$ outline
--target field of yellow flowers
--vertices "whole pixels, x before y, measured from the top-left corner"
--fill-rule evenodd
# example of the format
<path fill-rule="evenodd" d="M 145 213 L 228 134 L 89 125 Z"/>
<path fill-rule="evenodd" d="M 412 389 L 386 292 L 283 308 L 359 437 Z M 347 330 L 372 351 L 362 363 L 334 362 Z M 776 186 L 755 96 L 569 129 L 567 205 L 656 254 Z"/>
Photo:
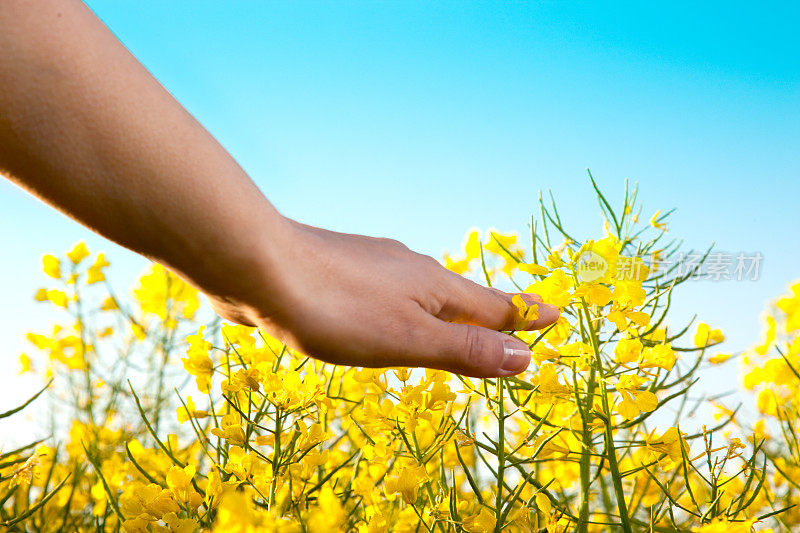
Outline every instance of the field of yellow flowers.
<path fill-rule="evenodd" d="M 593 183 L 605 222 L 598 239 L 582 240 L 563 223 L 554 202 L 541 201 L 526 236 L 470 231 L 460 253 L 443 258 L 447 268 L 487 284 L 536 293 L 562 308 L 561 319 L 546 331 L 514 333 L 532 347 L 534 362 L 526 373 L 511 378 L 473 379 L 433 370 L 340 368 L 313 360 L 250 328 L 223 323 L 202 305 L 197 292 L 157 264 L 143 275 L 129 298 L 117 294 L 104 278 L 109 261 L 79 243 L 63 256 L 45 255 L 42 263 L 48 282 L 35 299 L 64 309 L 64 321 L 49 331 L 27 333 L 32 350 L 21 358 L 23 370 L 42 374 L 42 392 L 0 418 L 19 416 L 25 408 L 52 411 L 52 438 L 12 449 L 0 442 L 0 530 L 16 532 L 97 531 L 254 532 L 509 532 L 670 531 L 723 532 L 800 531 L 800 283 L 771 307 L 760 345 L 737 354 L 715 350 L 724 334 L 704 323 L 675 324 L 669 306 L 691 274 L 660 266 L 682 251 L 666 230 L 667 214 L 641 218 L 635 188 L 613 205 Z M 752 393 L 762 417 L 751 424 L 721 405 L 703 426 L 681 427 L 700 402 L 690 394 L 705 367 L 724 363 L 733 354 L 743 367 L 743 387 Z M 519 299 L 520 315 L 536 314 Z"/>

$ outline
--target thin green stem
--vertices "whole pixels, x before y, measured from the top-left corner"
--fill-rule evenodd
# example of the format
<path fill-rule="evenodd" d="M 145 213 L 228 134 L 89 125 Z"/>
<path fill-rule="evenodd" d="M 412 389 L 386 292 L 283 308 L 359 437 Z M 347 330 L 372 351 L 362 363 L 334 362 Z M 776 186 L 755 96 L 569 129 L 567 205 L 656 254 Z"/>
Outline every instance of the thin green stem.
<path fill-rule="evenodd" d="M 504 403 L 504 387 L 505 379 L 498 377 L 496 381 L 497 385 L 498 405 L 498 434 L 497 455 L 498 463 L 495 508 L 496 523 L 495 524 L 495 533 L 499 533 L 503 530 L 502 517 L 503 487 L 505 463 L 505 431 L 504 424 L 505 420 Z"/>

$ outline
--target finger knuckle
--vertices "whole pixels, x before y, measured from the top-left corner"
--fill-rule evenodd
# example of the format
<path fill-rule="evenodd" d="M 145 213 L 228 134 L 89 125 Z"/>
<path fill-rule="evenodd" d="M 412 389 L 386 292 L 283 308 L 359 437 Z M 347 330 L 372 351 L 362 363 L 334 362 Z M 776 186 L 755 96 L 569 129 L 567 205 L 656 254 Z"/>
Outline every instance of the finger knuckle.
<path fill-rule="evenodd" d="M 380 241 L 387 246 L 393 248 L 401 250 L 407 249 L 406 245 L 398 240 L 391 238 L 380 238 Z"/>
<path fill-rule="evenodd" d="M 463 328 L 464 333 L 463 352 L 461 355 L 462 360 L 469 368 L 480 368 L 485 358 L 485 343 L 478 327 L 468 326 Z"/>
<path fill-rule="evenodd" d="M 442 269 L 442 265 L 436 259 L 431 256 L 423 254 L 419 254 L 421 261 L 425 263 L 429 267 L 437 269 L 437 270 Z"/>
<path fill-rule="evenodd" d="M 393 339 L 394 353 L 399 360 L 406 361 L 416 360 L 420 356 L 419 351 L 421 346 L 424 346 L 423 332 L 419 325 L 418 321 L 410 311 L 405 313 L 400 313 L 397 320 L 392 323 L 390 330 L 386 332 L 387 338 Z"/>
<path fill-rule="evenodd" d="M 513 329 L 517 321 L 518 312 L 516 307 L 513 303 L 511 297 L 506 293 L 497 289 L 480 287 L 480 299 L 482 308 L 491 314 L 491 320 L 485 324 L 493 329 L 504 330 Z"/>

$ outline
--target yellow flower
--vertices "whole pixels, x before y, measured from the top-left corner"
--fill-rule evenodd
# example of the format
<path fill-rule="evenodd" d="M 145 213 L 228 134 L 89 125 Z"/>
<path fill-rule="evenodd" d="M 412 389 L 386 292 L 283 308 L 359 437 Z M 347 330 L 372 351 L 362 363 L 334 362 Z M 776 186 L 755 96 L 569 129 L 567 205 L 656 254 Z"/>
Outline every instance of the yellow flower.
<path fill-rule="evenodd" d="M 216 533 L 255 533 L 262 530 L 260 526 L 259 514 L 253 505 L 250 496 L 240 491 L 231 491 L 223 494 L 217 511 L 217 515 L 213 531 Z"/>
<path fill-rule="evenodd" d="M 616 278 L 619 280 L 634 281 L 641 282 L 646 280 L 650 272 L 649 268 L 640 257 L 631 257 L 619 256 L 617 264 Z"/>
<path fill-rule="evenodd" d="M 649 368 L 662 368 L 666 370 L 671 370 L 676 362 L 677 357 L 670 344 L 661 344 L 643 349 L 641 360 L 638 366 L 642 369 Z"/>
<path fill-rule="evenodd" d="M 106 511 L 108 498 L 105 489 L 101 480 L 99 480 L 90 488 L 90 493 L 94 502 L 92 510 L 92 514 L 95 516 L 103 516 Z"/>
<path fill-rule="evenodd" d="M 576 274 L 581 281 L 588 283 L 610 283 L 616 275 L 620 247 L 620 243 L 616 237 L 609 235 L 599 240 L 590 240 L 583 244 L 578 252 L 572 258 Z"/>
<path fill-rule="evenodd" d="M 110 264 L 106 259 L 104 253 L 99 253 L 93 265 L 88 268 L 87 273 L 87 283 L 91 284 L 103 281 L 106 279 L 102 269 L 110 265 Z"/>
<path fill-rule="evenodd" d="M 549 458 L 558 455 L 565 458 L 570 452 L 569 448 L 563 445 L 564 441 L 553 437 L 555 433 L 542 433 L 533 441 L 526 445 L 527 450 L 532 454 L 538 451 L 537 457 L 542 458 Z"/>
<path fill-rule="evenodd" d="M 538 343 L 532 347 L 532 356 L 534 360 L 537 364 L 541 366 L 544 361 L 551 360 L 559 359 L 561 357 L 561 353 L 559 351 L 549 348 L 542 343 Z"/>
<path fill-rule="evenodd" d="M 346 515 L 339 499 L 330 486 L 326 485 L 321 490 L 317 499 L 317 503 L 316 507 L 312 509 L 307 518 L 308 528 L 308 533 L 328 533 L 332 531 L 344 531 L 345 521 Z"/>
<path fill-rule="evenodd" d="M 428 480 L 428 476 L 423 465 L 416 465 L 401 466 L 396 474 L 389 476 L 385 482 L 385 491 L 387 495 L 400 494 L 407 504 L 412 504 L 416 503 L 418 490 L 423 483 Z"/>
<path fill-rule="evenodd" d="M 539 318 L 538 308 L 537 304 L 529 304 L 519 295 L 517 294 L 512 297 L 512 302 L 518 311 L 516 329 L 524 329 L 529 324 Z"/>
<path fill-rule="evenodd" d="M 651 226 L 662 231 L 667 231 L 667 227 L 666 223 L 660 220 L 661 216 L 661 211 L 657 210 L 649 222 Z"/>
<path fill-rule="evenodd" d="M 181 504 L 188 505 L 191 509 L 196 509 L 202 501 L 202 497 L 194 489 L 191 482 L 196 472 L 196 468 L 192 465 L 188 465 L 183 468 L 176 466 L 171 467 L 166 476 L 166 481 L 174 499 Z"/>
<path fill-rule="evenodd" d="M 786 321 L 785 326 L 787 333 L 792 333 L 800 330 L 800 282 L 793 284 L 790 288 L 792 294 L 779 299 L 775 306 L 782 311 L 786 316 Z"/>
<path fill-rule="evenodd" d="M 468 272 L 470 267 L 470 261 L 465 259 L 455 259 L 447 253 L 444 253 L 444 267 L 449 270 L 455 273 L 460 275 L 464 274 Z"/>
<path fill-rule="evenodd" d="M 646 313 L 642 311 L 627 311 L 625 314 L 630 321 L 641 327 L 647 326 L 650 321 L 650 316 Z"/>
<path fill-rule="evenodd" d="M 162 488 L 158 485 L 153 483 L 145 485 L 141 483 L 136 483 L 128 485 L 119 500 L 120 508 L 124 516 L 130 516 L 135 517 L 145 514 L 152 516 L 156 519 L 160 519 L 164 514 L 172 512 L 177 513 L 180 509 L 178 505 L 174 500 L 170 491 Z"/>
<path fill-rule="evenodd" d="M 223 324 L 221 330 L 223 336 L 231 345 L 235 345 L 239 347 L 239 351 L 249 351 L 255 349 L 255 340 L 253 336 L 255 329 L 251 327 L 231 324 Z"/>
<path fill-rule="evenodd" d="M 589 305 L 595 305 L 602 307 L 608 304 L 612 298 L 611 290 L 605 285 L 598 283 L 592 283 L 590 284 L 583 284 L 574 292 L 573 296 L 578 297 L 584 297 L 586 301 Z"/>
<path fill-rule="evenodd" d="M 677 428 L 671 427 L 664 432 L 661 436 L 657 436 L 654 429 L 647 437 L 645 445 L 647 450 L 651 452 L 657 460 L 664 455 L 674 463 L 682 462 L 682 455 L 681 445 L 686 446 L 681 439 L 681 435 Z"/>
<path fill-rule="evenodd" d="M 466 239 L 463 246 L 465 257 L 468 260 L 476 259 L 480 257 L 481 252 L 480 233 L 476 230 L 471 230 Z"/>
<path fill-rule="evenodd" d="M 533 275 L 543 276 L 549 273 L 550 270 L 547 267 L 532 263 L 528 264 L 524 263 L 518 263 L 518 269 Z"/>
<path fill-rule="evenodd" d="M 197 386 L 200 391 L 204 393 L 209 393 L 210 383 L 213 373 L 213 363 L 208 354 L 211 348 L 211 344 L 203 339 L 204 326 L 201 326 L 197 334 L 188 336 L 186 340 L 189 344 L 189 348 L 187 351 L 187 357 L 182 359 L 185 370 L 196 377 Z"/>
<path fill-rule="evenodd" d="M 489 235 L 489 241 L 484 245 L 484 249 L 488 252 L 502 259 L 504 263 L 500 269 L 505 275 L 510 275 L 513 271 L 524 258 L 524 250 L 517 245 L 517 236 L 513 234 L 504 235 L 490 230 Z"/>
<path fill-rule="evenodd" d="M 709 358 L 709 362 L 713 364 L 719 364 L 723 363 L 729 359 L 732 355 L 731 353 L 719 353 L 721 354 L 716 354 L 710 357 Z"/>
<path fill-rule="evenodd" d="M 755 348 L 756 353 L 760 355 L 765 355 L 774 342 L 776 334 L 776 322 L 774 318 L 768 315 L 765 318 L 766 327 L 762 335 L 762 344 Z"/>
<path fill-rule="evenodd" d="M 298 441 L 298 445 L 302 448 L 309 448 L 317 445 L 326 439 L 332 435 L 323 429 L 322 425 L 318 423 L 311 424 L 308 428 L 303 421 L 299 421 L 298 425 L 301 436 Z"/>
<path fill-rule="evenodd" d="M 646 292 L 641 286 L 641 282 L 637 281 L 617 280 L 614 285 L 613 299 L 622 309 L 642 306 L 646 298 Z"/>
<path fill-rule="evenodd" d="M 11 476 L 11 486 L 24 485 L 26 486 L 31 484 L 33 477 L 38 473 L 40 462 L 40 456 L 37 450 L 19 467 L 14 470 Z"/>
<path fill-rule="evenodd" d="M 222 417 L 219 428 L 213 428 L 209 431 L 214 435 L 227 440 L 230 444 L 238 446 L 243 446 L 245 441 L 245 434 L 237 414 L 227 414 Z"/>
<path fill-rule="evenodd" d="M 536 505 L 540 512 L 542 512 L 545 517 L 549 516 L 552 508 L 551 502 L 549 498 L 546 494 L 540 492 L 536 494 L 535 499 Z"/>
<path fill-rule="evenodd" d="M 544 363 L 539 369 L 532 379 L 536 394 L 530 399 L 535 403 L 547 403 L 568 401 L 572 394 L 572 388 L 567 385 L 562 385 L 559 380 L 559 376 L 553 363 Z"/>
<path fill-rule="evenodd" d="M 133 334 L 139 341 L 143 341 L 146 339 L 147 333 L 144 327 L 137 323 L 131 322 L 131 330 Z"/>
<path fill-rule="evenodd" d="M 643 346 L 641 342 L 637 339 L 627 338 L 623 338 L 618 341 L 615 350 L 615 358 L 617 363 L 624 364 L 631 363 L 637 361 L 642 352 Z"/>
<path fill-rule="evenodd" d="M 630 223 L 636 209 L 626 204 L 627 217 L 604 225 L 605 237 L 580 247 L 570 240 L 537 255 L 542 264 L 524 263 L 517 236 L 471 231 L 457 257 L 444 256 L 448 268 L 465 273 L 485 254 L 490 279 L 515 269 L 532 274 L 529 290 L 564 308 L 556 324 L 546 331 L 517 333 L 531 348 L 538 370 L 519 377 L 481 379 L 416 368 L 356 368 L 327 364 L 297 352 L 257 329 L 211 321 L 213 332 L 198 326 L 206 317 L 197 313 L 198 293 L 158 264 L 141 277 L 132 306 L 109 297 L 98 308 L 94 299 L 79 307 L 86 312 L 47 332 L 26 335 L 40 355 L 20 355 L 20 367 L 27 372 L 33 361 L 55 379 L 53 393 L 82 417 L 68 425 L 63 454 L 0 450 L 0 492 L 7 492 L 3 520 L 14 519 L 40 503 L 36 524 L 60 524 L 67 515 L 71 530 L 115 529 L 126 533 L 254 533 L 403 532 L 456 528 L 467 532 L 507 531 L 561 533 L 574 530 L 583 495 L 588 497 L 587 531 L 597 532 L 616 527 L 615 496 L 631 502 L 632 522 L 649 525 L 649 507 L 662 507 L 652 527 L 685 531 L 743 533 L 754 521 L 735 522 L 775 510 L 800 474 L 784 432 L 798 424 L 799 380 L 790 367 L 800 360 L 800 282 L 772 308 L 763 345 L 744 353 L 746 385 L 756 397 L 759 418 L 751 431 L 735 411 L 717 403 L 708 415 L 719 427 L 705 433 L 713 465 L 731 460 L 713 497 L 708 478 L 692 469 L 670 472 L 691 455 L 677 428 L 648 433 L 646 426 L 672 416 L 659 402 L 691 384 L 701 350 L 672 349 L 672 316 L 664 316 L 670 279 L 643 285 L 650 272 L 641 257 L 623 257 L 620 252 L 662 255 L 662 262 L 674 257 L 674 249 L 652 253 L 654 243 L 638 242 L 639 229 Z M 57 290 L 39 289 L 35 298 L 78 311 L 79 280 L 95 283 L 105 280 L 106 257 L 76 246 L 62 265 L 54 255 L 41 258 L 46 275 L 65 281 Z M 195 403 L 190 395 L 157 397 L 157 385 L 138 373 L 163 362 L 170 377 L 179 369 L 207 397 Z M 146 432 L 127 395 L 118 395 L 131 368 L 147 417 L 173 409 L 180 425 L 189 420 L 194 429 L 182 427 L 180 444 L 171 419 Z M 723 340 L 722 333 L 702 323 L 696 332 L 676 336 L 699 349 Z M 750 455 L 755 449 L 746 438 L 775 455 L 750 484 Z M 522 322 L 536 319 L 541 304 L 527 304 L 523 294 L 510 298 Z M 610 480 L 608 438 L 613 439 L 624 495 Z M 508 486 L 499 487 L 494 465 L 503 442 Z M 710 507 L 731 511 L 727 521 L 698 516 Z M 151 433 L 167 434 L 163 446 L 148 438 L 147 449 L 138 441 Z M 790 508 L 781 518 L 788 525 L 800 522 L 800 512 Z M 65 478 L 67 487 L 46 502 L 41 498 Z M 687 483 L 702 509 L 696 515 L 680 510 L 697 508 L 686 490 Z M 498 491 L 506 522 L 495 523 Z M 83 468 L 87 449 L 97 460 L 95 467 Z M 111 355 L 116 351 L 129 358 L 117 368 Z M 730 353 L 707 357 L 712 364 L 729 359 Z M 517 279 L 497 279 L 497 286 L 512 287 Z M 705 453 L 692 460 L 704 472 Z M 682 426 L 696 424 L 678 410 Z M 673 375 L 679 354 L 687 364 Z M 223 397 L 211 385 L 218 373 Z M 752 503 L 733 514 L 739 499 Z M 763 357 L 774 346 L 783 352 Z M 692 438 L 705 436 L 691 426 Z M 581 298 L 591 306 L 585 314 Z"/>
<path fill-rule="evenodd" d="M 496 520 L 494 514 L 490 512 L 487 508 L 481 507 L 480 511 L 476 514 L 466 518 L 463 522 L 462 527 L 470 533 L 485 533 L 494 532 L 496 525 Z"/>
<path fill-rule="evenodd" d="M 564 262 L 561 257 L 561 253 L 559 250 L 555 250 L 548 255 L 546 260 L 546 264 L 549 268 L 554 269 L 564 266 Z"/>
<path fill-rule="evenodd" d="M 642 311 L 636 311 L 625 309 L 621 309 L 618 303 L 614 303 L 611 310 L 605 317 L 616 326 L 619 331 L 624 331 L 628 329 L 628 320 L 641 328 L 648 325 L 651 317 L 646 313 Z M 621 297 L 621 293 L 615 293 Z"/>
<path fill-rule="evenodd" d="M 207 483 L 204 489 L 205 493 L 205 502 L 208 503 L 214 498 L 218 498 L 222 493 L 222 483 L 219 471 L 216 467 L 212 467 L 207 477 Z"/>
<path fill-rule="evenodd" d="M 227 393 L 233 393 L 238 392 L 244 389 L 248 389 L 256 392 L 260 390 L 261 384 L 262 374 L 260 370 L 254 367 L 251 367 L 246 369 L 239 369 L 232 375 L 231 379 L 222 383 L 222 390 Z"/>
<path fill-rule="evenodd" d="M 177 408 L 176 414 L 178 422 L 182 424 L 183 423 L 191 418 L 204 418 L 208 416 L 208 412 L 204 410 L 197 410 L 191 396 L 187 396 L 186 401 L 186 407 L 182 406 Z"/>
<path fill-rule="evenodd" d="M 456 394 L 451 391 L 450 387 L 447 383 L 439 382 L 435 382 L 426 396 L 425 407 L 429 410 L 440 410 L 445 408 L 448 404 L 456 399 Z"/>
<path fill-rule="evenodd" d="M 620 415 L 626 419 L 631 419 L 637 416 L 642 412 L 650 412 L 655 410 L 658 405 L 658 400 L 655 394 L 649 391 L 639 389 L 648 381 L 640 376 L 630 375 L 621 375 L 616 388 L 623 400 L 617 405 L 617 409 Z"/>
<path fill-rule="evenodd" d="M 757 442 L 766 439 L 770 437 L 766 427 L 766 423 L 764 418 L 760 418 L 754 426 L 753 430 L 753 434 L 751 437 L 751 441 Z"/>
<path fill-rule="evenodd" d="M 54 289 L 46 290 L 46 297 L 49 301 L 58 306 L 66 309 L 68 305 L 68 299 L 66 294 L 62 291 Z"/>
<path fill-rule="evenodd" d="M 568 305 L 572 297 L 569 291 L 573 286 L 573 281 L 565 274 L 563 270 L 558 269 L 553 271 L 546 277 L 528 286 L 524 292 L 538 294 L 544 301 L 560 307 L 564 307 Z"/>
<path fill-rule="evenodd" d="M 494 231 L 490 231 L 490 238 L 484 248 L 489 252 L 499 256 L 507 257 L 510 251 L 513 257 L 520 258 L 522 257 L 522 251 L 517 245 L 518 236 L 514 234 L 502 234 Z"/>
<path fill-rule="evenodd" d="M 19 374 L 30 372 L 32 370 L 31 361 L 30 357 L 27 354 L 23 353 L 19 356 L 20 365 Z"/>
<path fill-rule="evenodd" d="M 100 309 L 104 311 L 111 311 L 119 309 L 119 307 L 116 301 L 112 296 L 107 296 L 103 301 L 101 305 Z"/>
<path fill-rule="evenodd" d="M 192 518 L 179 518 L 175 512 L 169 512 L 164 515 L 162 519 L 165 522 L 169 529 L 170 533 L 195 533 L 199 528 L 199 524 Z"/>
<path fill-rule="evenodd" d="M 152 264 L 146 272 L 139 278 L 139 286 L 132 291 L 143 313 L 155 315 L 166 321 L 168 311 L 172 311 L 170 318 L 174 318 L 179 311 L 187 320 L 193 317 L 199 306 L 198 291 L 159 264 Z"/>
<path fill-rule="evenodd" d="M 78 264 L 85 258 L 90 254 L 84 242 L 80 241 L 74 245 L 72 249 L 66 254 L 67 256 L 73 264 Z"/>
<path fill-rule="evenodd" d="M 724 336 L 719 329 L 711 330 L 709 325 L 705 323 L 699 323 L 694 338 L 694 343 L 696 347 L 704 347 L 712 344 L 716 344 L 724 340 Z"/>
<path fill-rule="evenodd" d="M 468 234 L 463 245 L 464 254 L 462 258 L 455 259 L 447 253 L 444 254 L 444 267 L 458 274 L 463 274 L 469 271 L 471 263 L 480 257 L 481 253 L 480 233 L 476 230 L 471 230 Z"/>
<path fill-rule="evenodd" d="M 47 254 L 42 257 L 43 269 L 44 273 L 49 276 L 56 279 L 61 279 L 60 260 L 54 256 L 49 254 Z"/>

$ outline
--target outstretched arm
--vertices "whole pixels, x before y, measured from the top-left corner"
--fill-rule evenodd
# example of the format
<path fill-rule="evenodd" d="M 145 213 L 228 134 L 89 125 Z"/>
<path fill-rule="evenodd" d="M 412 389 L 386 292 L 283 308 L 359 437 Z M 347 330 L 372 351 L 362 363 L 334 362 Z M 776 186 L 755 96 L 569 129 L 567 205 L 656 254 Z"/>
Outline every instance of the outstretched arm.
<path fill-rule="evenodd" d="M 308 355 L 333 363 L 366 366 L 426 366 L 477 376 L 509 375 L 524 370 L 531 359 L 524 344 L 496 330 L 520 328 L 510 294 L 481 287 L 442 268 L 433 258 L 414 253 L 395 241 L 332 232 L 300 224 L 281 216 L 239 166 L 211 135 L 167 92 L 80 0 L 1 0 L 0 5 L 0 173 L 101 235 L 163 264 L 206 293 L 217 311 L 230 320 L 260 327 Z M 559 316 L 555 307 L 540 303 L 540 318 L 524 328 L 542 328 Z"/>

